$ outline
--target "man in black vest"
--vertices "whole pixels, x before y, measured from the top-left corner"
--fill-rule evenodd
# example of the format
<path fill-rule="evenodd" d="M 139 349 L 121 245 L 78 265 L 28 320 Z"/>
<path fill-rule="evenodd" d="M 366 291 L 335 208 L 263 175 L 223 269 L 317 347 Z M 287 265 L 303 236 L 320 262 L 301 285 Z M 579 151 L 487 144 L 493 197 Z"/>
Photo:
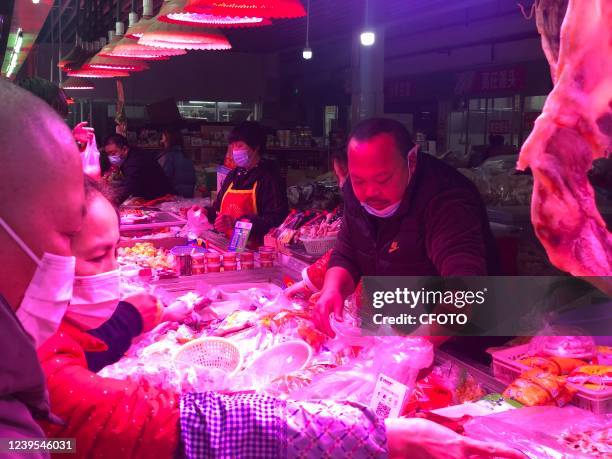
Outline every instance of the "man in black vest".
<path fill-rule="evenodd" d="M 329 313 L 341 318 L 344 299 L 353 292 L 361 276 L 471 276 L 500 274 L 494 238 L 490 229 L 485 207 L 475 186 L 465 177 L 453 168 L 427 154 L 419 153 L 409 133 L 399 122 L 390 119 L 377 118 L 364 121 L 356 126 L 350 136 L 348 148 L 349 179 L 344 186 L 345 213 L 342 228 L 326 272 L 324 285 L 316 307 L 316 318 L 322 330 L 330 334 Z"/>
<path fill-rule="evenodd" d="M 118 206 L 130 196 L 143 198 L 150 200 L 172 193 L 172 185 L 154 156 L 151 152 L 140 151 L 130 147 L 126 138 L 119 134 L 112 134 L 105 141 L 105 152 L 111 165 L 119 169 L 121 177 L 120 181 L 114 185 L 115 191 L 114 201 Z"/>

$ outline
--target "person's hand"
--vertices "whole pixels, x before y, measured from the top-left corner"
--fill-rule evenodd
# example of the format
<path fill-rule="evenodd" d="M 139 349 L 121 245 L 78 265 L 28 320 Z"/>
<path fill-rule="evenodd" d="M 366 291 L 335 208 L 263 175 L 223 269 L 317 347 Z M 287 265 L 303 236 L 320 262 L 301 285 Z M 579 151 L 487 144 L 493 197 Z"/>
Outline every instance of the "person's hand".
<path fill-rule="evenodd" d="M 75 126 L 72 132 L 75 139 L 78 142 L 85 145 L 94 137 L 94 128 L 87 127 L 88 123 L 85 121 L 80 123 Z"/>
<path fill-rule="evenodd" d="M 161 322 L 171 321 L 172 322 L 184 322 L 187 317 L 192 311 L 192 310 L 185 302 L 181 301 L 176 301 L 168 306 L 164 308 L 161 319 Z"/>
<path fill-rule="evenodd" d="M 525 459 L 525 455 L 517 450 L 512 449 L 501 444 L 493 442 L 484 442 L 462 436 L 447 428 L 427 419 L 409 418 L 385 419 L 389 459 L 409 458 L 414 459 L 461 459 L 473 456 L 489 458 Z"/>
<path fill-rule="evenodd" d="M 334 289 L 324 289 L 320 292 L 315 294 L 311 298 L 311 302 L 316 302 L 315 305 L 313 315 L 315 326 L 321 331 L 331 337 L 336 336 L 331 327 L 329 317 L 333 311 L 336 321 L 343 321 L 343 311 L 344 301 L 343 297 L 339 291 Z"/>
<path fill-rule="evenodd" d="M 225 233 L 231 232 L 234 228 L 235 222 L 236 220 L 232 217 L 228 215 L 219 214 L 216 218 L 215 222 L 214 227 L 218 232 Z"/>
<path fill-rule="evenodd" d="M 284 290 L 283 294 L 286 298 L 291 299 L 298 297 L 302 297 L 309 298 L 314 293 L 305 285 L 304 281 L 300 281 L 293 284 Z"/>

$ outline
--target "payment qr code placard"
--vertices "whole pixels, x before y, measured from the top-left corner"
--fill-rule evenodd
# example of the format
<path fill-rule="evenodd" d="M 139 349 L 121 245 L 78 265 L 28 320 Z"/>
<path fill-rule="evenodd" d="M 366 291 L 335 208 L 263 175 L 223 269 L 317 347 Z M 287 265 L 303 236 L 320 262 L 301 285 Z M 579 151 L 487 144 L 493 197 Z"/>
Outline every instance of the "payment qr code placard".
<path fill-rule="evenodd" d="M 372 399 L 370 403 L 370 408 L 382 419 L 399 417 L 407 391 L 407 386 L 383 374 L 379 374 Z"/>

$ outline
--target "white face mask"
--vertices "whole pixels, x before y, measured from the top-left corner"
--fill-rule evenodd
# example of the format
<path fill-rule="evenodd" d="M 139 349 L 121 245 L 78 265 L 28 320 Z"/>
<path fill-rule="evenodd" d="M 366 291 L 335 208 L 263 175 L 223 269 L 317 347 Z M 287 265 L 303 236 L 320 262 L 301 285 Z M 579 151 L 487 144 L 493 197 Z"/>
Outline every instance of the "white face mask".
<path fill-rule="evenodd" d="M 372 207 L 363 202 L 360 203 L 363 208 L 370 214 L 377 217 L 382 218 L 386 218 L 390 217 L 395 214 L 401 203 L 401 201 L 398 202 L 379 210 Z"/>
<path fill-rule="evenodd" d="M 45 252 L 40 260 L 0 216 L 0 225 L 20 247 L 36 264 L 37 268 L 32 279 L 27 288 L 22 301 L 16 313 L 22 325 L 34 340 L 36 347 L 40 346 L 52 335 L 56 332 L 65 313 L 72 294 L 75 266 L 75 257 L 69 256 L 61 256 Z"/>
<path fill-rule="evenodd" d="M 89 330 L 96 329 L 108 320 L 114 313 L 120 300 L 120 272 L 118 269 L 113 271 L 91 276 L 75 276 L 72 300 L 71 300 L 66 313 L 66 319 L 71 321 L 84 330 Z"/>
<path fill-rule="evenodd" d="M 119 166 L 120 165 L 123 163 L 123 159 L 121 156 L 117 155 L 112 155 L 114 156 L 108 156 L 109 161 L 111 165 Z"/>
<path fill-rule="evenodd" d="M 246 149 L 234 149 L 232 153 L 234 161 L 239 167 L 243 167 L 244 168 L 248 166 L 250 160 L 249 151 Z"/>

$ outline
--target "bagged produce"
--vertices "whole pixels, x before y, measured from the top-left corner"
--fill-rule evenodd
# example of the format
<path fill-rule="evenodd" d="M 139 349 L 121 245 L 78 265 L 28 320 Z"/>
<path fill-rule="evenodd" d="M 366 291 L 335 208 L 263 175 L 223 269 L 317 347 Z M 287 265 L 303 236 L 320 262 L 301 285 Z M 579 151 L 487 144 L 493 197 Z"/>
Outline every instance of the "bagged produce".
<path fill-rule="evenodd" d="M 569 458 L 612 458 L 612 444 L 610 440 L 612 433 L 612 415 L 597 416 L 590 412 L 574 407 L 546 407 L 524 408 L 472 419 L 464 425 L 466 435 L 482 441 L 495 441 L 516 449 L 533 459 L 546 458 L 564 459 Z"/>

